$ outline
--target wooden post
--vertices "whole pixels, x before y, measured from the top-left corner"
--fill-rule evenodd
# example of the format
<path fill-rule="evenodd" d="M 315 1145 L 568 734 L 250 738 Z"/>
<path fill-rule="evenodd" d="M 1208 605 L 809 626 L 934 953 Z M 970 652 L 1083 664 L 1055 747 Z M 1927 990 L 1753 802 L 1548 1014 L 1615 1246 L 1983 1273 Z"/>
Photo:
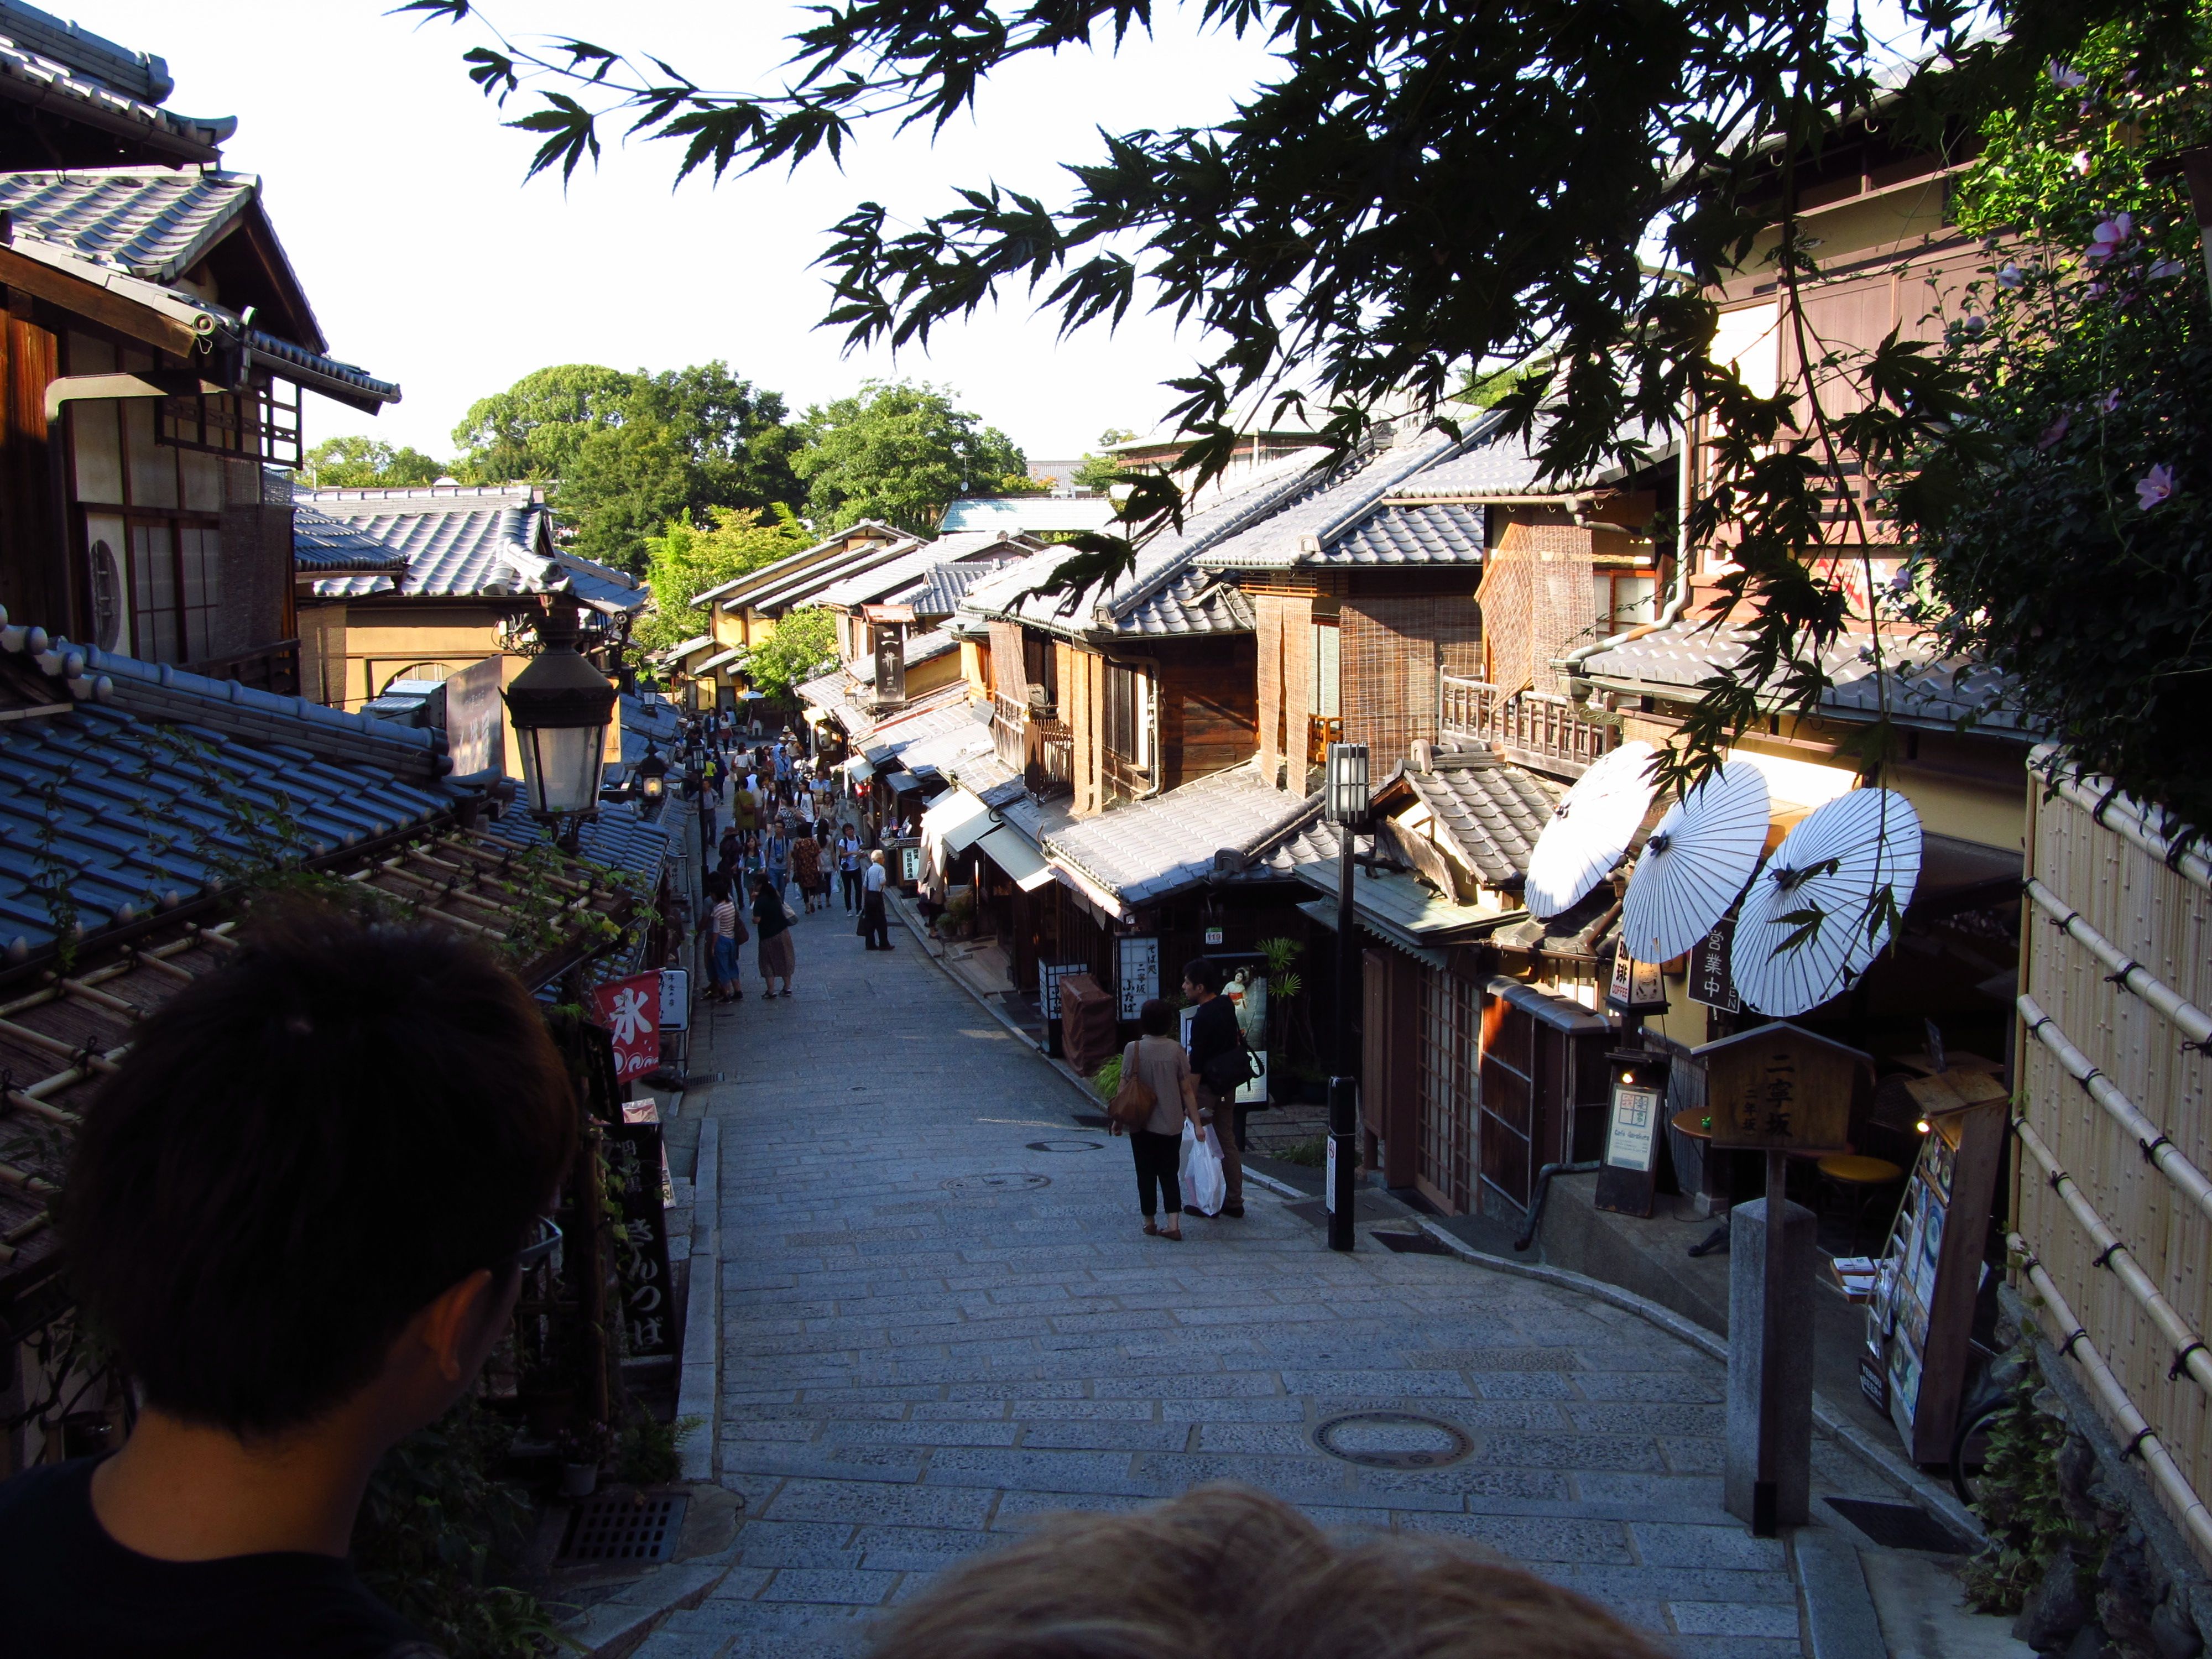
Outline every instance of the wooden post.
<path fill-rule="evenodd" d="M 605 1322 L 607 1311 L 606 1285 L 605 1194 L 599 1171 L 603 1131 L 597 1121 L 586 1119 L 580 1141 L 574 1183 L 574 1232 L 565 1252 L 574 1287 L 580 1326 L 580 1362 L 584 1370 L 584 1404 L 592 1422 L 604 1424 L 611 1421 L 610 1358 Z"/>

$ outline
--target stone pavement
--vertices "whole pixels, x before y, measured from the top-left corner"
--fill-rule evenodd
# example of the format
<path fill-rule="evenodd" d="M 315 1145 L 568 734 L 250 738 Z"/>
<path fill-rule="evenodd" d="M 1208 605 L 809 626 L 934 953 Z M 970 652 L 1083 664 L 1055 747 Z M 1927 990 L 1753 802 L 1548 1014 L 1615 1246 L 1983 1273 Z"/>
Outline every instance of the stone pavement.
<path fill-rule="evenodd" d="M 1075 1124 L 1071 1086 L 983 1012 L 901 933 L 895 954 L 866 953 L 841 909 L 799 922 L 797 997 L 714 1011 L 695 1067 L 724 1073 L 707 1106 L 720 1121 L 724 1371 L 719 1478 L 747 1502 L 732 1570 L 697 1608 L 674 1613 L 640 1651 L 652 1659 L 848 1652 L 874 1612 L 1048 1510 L 1130 1508 L 1209 1480 L 1238 1480 L 1285 1496 L 1329 1528 L 1425 1530 L 1474 1540 L 1603 1602 L 1689 1655 L 1773 1659 L 1811 1652 L 1789 1544 L 1753 1539 L 1720 1509 L 1723 1368 L 1633 1315 L 1572 1291 L 1432 1255 L 1389 1253 L 1364 1231 L 1356 1253 L 1334 1255 L 1280 1198 L 1249 1190 L 1246 1220 L 1188 1221 L 1181 1246 L 1141 1236 L 1127 1146 Z M 1372 1468 L 1319 1450 L 1314 1431 L 1339 1413 L 1382 1409 L 1443 1419 L 1469 1437 L 1471 1455 L 1437 1468 Z M 1815 1492 L 1894 1495 L 1825 1441 L 1815 1442 Z M 1364 1431 L 1375 1447 L 1440 1431 L 1385 1425 Z"/>

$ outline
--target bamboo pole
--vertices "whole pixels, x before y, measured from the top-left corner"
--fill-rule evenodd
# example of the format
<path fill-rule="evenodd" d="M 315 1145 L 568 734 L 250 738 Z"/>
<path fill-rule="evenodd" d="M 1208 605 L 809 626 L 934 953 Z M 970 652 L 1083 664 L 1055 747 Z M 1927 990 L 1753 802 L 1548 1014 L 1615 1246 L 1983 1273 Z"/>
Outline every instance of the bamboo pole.
<path fill-rule="evenodd" d="M 2032 996 L 2022 994 L 2015 1003 L 2028 1030 L 2051 1049 L 2070 1075 L 2136 1140 L 2144 1155 L 2209 1216 L 2212 1216 L 2212 1182 L 2172 1145 L 2165 1133 L 2113 1085 L 2087 1055 L 2064 1036 Z"/>
<path fill-rule="evenodd" d="M 2046 1180 L 2100 1251 L 2093 1262 L 2113 1273 L 2174 1346 L 2174 1373 L 2186 1372 L 2200 1389 L 2212 1395 L 2212 1353 L 2203 1337 L 2189 1326 L 2094 1206 L 2024 1117 L 2016 1117 L 2012 1127 L 2021 1143 L 2045 1170 Z"/>
<path fill-rule="evenodd" d="M 2212 1516 L 2165 1444 L 2137 1408 L 2022 1237 L 2014 1232 L 2008 1237 L 2008 1248 L 2023 1258 L 2022 1268 L 2063 1336 L 2054 1342 L 2058 1351 L 2082 1367 L 2111 1416 L 2116 1429 L 2128 1438 L 2123 1454 L 2138 1456 L 2153 1482 L 2167 1498 L 2201 1555 L 2212 1561 Z"/>
<path fill-rule="evenodd" d="M 2191 1043 L 2201 1046 L 2212 1042 L 2212 1016 L 2194 1006 L 2121 951 L 2039 880 L 2031 878 L 2025 884 L 2029 896 L 2065 932 L 2112 971 L 2109 981 L 2132 993 L 2176 1024 Z"/>
<path fill-rule="evenodd" d="M 2212 890 L 2212 860 L 2186 848 L 2151 825 L 2140 806 L 2126 795 L 2099 792 L 2087 786 L 2082 775 L 2061 775 L 2055 772 L 2050 774 L 2051 784 L 2060 796 L 2088 812 L 2096 824 L 2112 831 L 2199 886 Z M 2054 751 L 2039 750 L 2038 757 Z"/>

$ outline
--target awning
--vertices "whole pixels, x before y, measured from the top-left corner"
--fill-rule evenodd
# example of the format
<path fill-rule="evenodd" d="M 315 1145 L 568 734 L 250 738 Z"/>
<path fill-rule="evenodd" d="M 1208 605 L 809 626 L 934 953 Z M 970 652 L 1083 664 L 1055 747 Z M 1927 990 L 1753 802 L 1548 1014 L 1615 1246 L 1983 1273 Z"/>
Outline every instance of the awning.
<path fill-rule="evenodd" d="M 1024 891 L 1033 890 L 1054 880 L 1052 866 L 1018 830 L 1000 824 L 981 836 L 975 843 L 978 849 L 986 854 Z"/>
<path fill-rule="evenodd" d="M 855 782 L 866 782 L 874 776 L 874 766 L 865 756 L 853 756 L 842 763 L 842 768 Z"/>
<path fill-rule="evenodd" d="M 896 794 L 918 790 L 921 787 L 921 780 L 911 772 L 902 769 L 881 775 L 877 781 Z"/>
<path fill-rule="evenodd" d="M 708 674 L 735 662 L 743 653 L 739 648 L 732 647 L 719 653 L 697 664 L 689 671 L 694 677 Z"/>
<path fill-rule="evenodd" d="M 956 787 L 933 802 L 922 813 L 922 830 L 925 836 L 944 839 L 963 826 L 981 820 L 981 826 L 960 844 L 963 848 L 990 828 L 988 806 L 970 791 Z"/>

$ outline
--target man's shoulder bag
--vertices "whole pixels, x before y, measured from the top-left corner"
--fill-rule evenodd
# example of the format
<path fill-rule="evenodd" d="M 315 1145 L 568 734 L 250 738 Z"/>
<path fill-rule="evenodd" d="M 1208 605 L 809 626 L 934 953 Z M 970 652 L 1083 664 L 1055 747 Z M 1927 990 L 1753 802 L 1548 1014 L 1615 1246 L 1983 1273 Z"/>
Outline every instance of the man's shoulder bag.
<path fill-rule="evenodd" d="M 1141 1128 L 1148 1122 L 1158 1099 L 1154 1090 L 1144 1080 L 1134 1064 L 1135 1043 L 1124 1049 L 1120 1083 L 1107 1109 L 1110 1119 L 1120 1127 L 1131 1130 Z"/>
<path fill-rule="evenodd" d="M 1239 1030 L 1236 1045 L 1209 1055 L 1201 1068 L 1201 1079 L 1210 1091 L 1224 1100 L 1232 1097 L 1244 1084 L 1259 1076 L 1259 1070 Z"/>

